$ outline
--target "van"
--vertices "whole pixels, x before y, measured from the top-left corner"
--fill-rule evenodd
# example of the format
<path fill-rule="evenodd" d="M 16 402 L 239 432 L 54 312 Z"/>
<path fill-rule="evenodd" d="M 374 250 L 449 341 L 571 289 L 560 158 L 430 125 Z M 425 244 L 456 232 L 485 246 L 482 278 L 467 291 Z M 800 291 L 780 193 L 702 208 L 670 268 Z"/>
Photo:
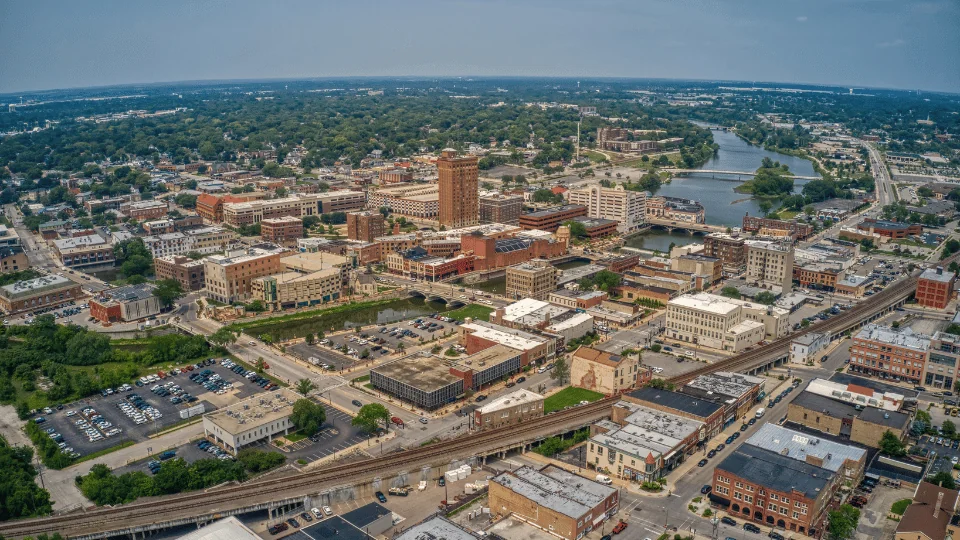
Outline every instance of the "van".
<path fill-rule="evenodd" d="M 612 481 L 610 477 L 606 475 L 601 474 L 597 474 L 599 475 L 596 475 L 596 481 L 602 484 L 608 485 L 612 485 Z"/>
<path fill-rule="evenodd" d="M 761 408 L 756 411 L 756 418 L 758 419 L 763 417 L 765 413 L 765 408 Z"/>

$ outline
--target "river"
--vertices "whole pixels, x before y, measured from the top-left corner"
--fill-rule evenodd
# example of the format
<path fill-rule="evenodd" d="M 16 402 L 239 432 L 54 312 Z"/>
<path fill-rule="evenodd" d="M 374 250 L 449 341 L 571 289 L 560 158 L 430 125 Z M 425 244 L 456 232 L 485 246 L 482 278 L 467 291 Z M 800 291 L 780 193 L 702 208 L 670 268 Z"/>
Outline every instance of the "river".
<path fill-rule="evenodd" d="M 697 200 L 705 207 L 706 223 L 734 227 L 741 226 L 744 214 L 762 215 L 757 201 L 750 199 L 748 194 L 737 193 L 733 190 L 739 183 L 736 175 L 716 175 L 709 173 L 691 173 L 673 178 L 669 184 L 664 184 L 655 194 Z M 708 170 L 753 171 L 760 167 L 763 158 L 767 157 L 788 166 L 791 172 L 801 176 L 818 176 L 809 160 L 774 152 L 749 144 L 731 132 L 713 131 L 714 141 L 720 146 L 717 154 L 698 169 Z M 702 242 L 702 237 L 681 233 L 668 233 L 664 231 L 653 231 L 628 238 L 626 246 L 667 252 L 670 242 L 680 245 Z M 807 181 L 795 180 L 795 191 L 799 192 Z"/>

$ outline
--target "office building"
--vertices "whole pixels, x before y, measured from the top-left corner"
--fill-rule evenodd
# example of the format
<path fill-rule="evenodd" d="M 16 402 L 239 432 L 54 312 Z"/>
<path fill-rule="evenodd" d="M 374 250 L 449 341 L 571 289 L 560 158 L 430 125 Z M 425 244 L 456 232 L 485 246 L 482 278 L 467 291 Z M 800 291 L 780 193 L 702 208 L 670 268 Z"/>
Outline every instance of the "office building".
<path fill-rule="evenodd" d="M 950 390 L 954 388 L 956 380 L 960 380 L 956 373 L 960 367 L 960 336 L 938 331 L 932 336 L 927 360 L 924 372 L 923 384 L 927 387 Z"/>
<path fill-rule="evenodd" d="M 83 270 L 112 267 L 115 262 L 113 246 L 98 234 L 81 236 L 61 239 L 53 241 L 53 248 L 54 252 L 64 266 L 74 269 Z"/>
<path fill-rule="evenodd" d="M 474 410 L 471 415 L 470 430 L 479 431 L 523 423 L 542 417 L 544 413 L 544 397 L 528 390 L 518 390 L 493 400 Z"/>
<path fill-rule="evenodd" d="M 121 287 L 100 292 L 97 296 L 89 301 L 91 316 L 103 323 L 128 322 L 147 318 L 159 314 L 161 309 L 160 301 L 153 293 L 155 286 L 146 282 L 142 284 Z"/>
<path fill-rule="evenodd" d="M 379 211 L 364 211 L 360 212 L 353 212 L 347 213 L 347 235 L 348 239 L 366 242 L 373 242 L 376 238 L 385 235 L 385 221 L 382 215 Z"/>
<path fill-rule="evenodd" d="M 748 214 L 742 219 L 742 229 L 744 232 L 755 233 L 765 236 L 787 236 L 794 241 L 805 239 L 813 234 L 813 227 L 808 224 L 799 223 L 792 221 L 787 221 L 762 217 L 755 217 Z M 783 234 L 777 234 L 777 231 L 782 231 Z"/>
<path fill-rule="evenodd" d="M 519 219 L 519 224 L 522 229 L 529 230 L 539 230 L 551 232 L 556 232 L 558 228 L 566 222 L 578 217 L 585 217 L 587 213 L 587 207 L 582 205 L 564 205 L 558 207 L 522 214 Z"/>
<path fill-rule="evenodd" d="M 641 370 L 639 357 L 619 355 L 589 347 L 581 346 L 573 354 L 570 361 L 570 381 L 573 386 L 584 388 L 610 396 L 632 390 L 638 386 L 641 372 L 648 374 L 646 369 Z"/>
<path fill-rule="evenodd" d="M 412 182 L 413 178 L 413 174 L 405 169 L 386 169 L 379 171 L 378 176 L 380 184 L 394 184 Z"/>
<path fill-rule="evenodd" d="M 251 279 L 250 298 L 254 300 L 260 300 L 264 305 L 273 309 L 280 309 L 311 306 L 339 300 L 348 281 L 348 270 L 352 265 L 346 257 L 325 253 L 301 253 L 294 255 L 281 257 L 279 261 L 284 271 L 278 273 Z"/>
<path fill-rule="evenodd" d="M 500 223 L 512 225 L 518 225 L 520 216 L 522 212 L 523 201 L 523 197 L 519 195 L 488 194 L 479 197 L 479 219 L 481 224 L 492 223 Z"/>
<path fill-rule="evenodd" d="M 857 225 L 857 229 L 888 238 L 895 239 L 904 239 L 913 236 L 918 235 L 922 233 L 922 226 L 919 224 L 902 223 L 890 221 L 871 219 L 869 218 L 864 220 Z"/>
<path fill-rule="evenodd" d="M 729 275 L 738 275 L 744 271 L 746 263 L 746 250 L 744 238 L 739 237 L 723 233 L 713 233 L 705 237 L 703 255 L 718 259 L 722 262 L 724 274 Z"/>
<path fill-rule="evenodd" d="M 696 288 L 701 289 L 706 288 L 715 283 L 719 282 L 723 274 L 723 265 L 720 259 L 699 254 L 684 254 L 671 258 L 671 269 L 676 271 L 695 276 L 698 284 Z"/>
<path fill-rule="evenodd" d="M 417 354 L 376 366 L 370 370 L 370 382 L 373 387 L 426 410 L 434 410 L 446 404 L 454 402 L 464 394 L 464 379 L 451 373 L 449 364 L 439 358 L 434 356 L 424 356 Z"/>
<path fill-rule="evenodd" d="M 132 219 L 139 221 L 147 221 L 164 217 L 168 214 L 169 208 L 167 202 L 158 200 L 145 200 L 147 201 L 125 202 L 121 203 L 119 207 L 119 212 Z"/>
<path fill-rule="evenodd" d="M 818 393 L 803 391 L 788 404 L 787 422 L 831 435 L 844 437 L 856 443 L 873 448 L 878 448 L 882 437 L 888 430 L 902 441 L 909 433 L 909 427 L 912 420 L 911 415 L 903 412 L 886 410 L 838 399 L 834 396 L 826 396 Z"/>
<path fill-rule="evenodd" d="M 456 228 L 476 225 L 479 221 L 479 211 L 478 158 L 474 156 L 458 156 L 455 150 L 447 148 L 441 152 L 441 156 L 437 161 L 438 181 L 440 206 L 439 211 L 439 224 L 448 228 Z"/>
<path fill-rule="evenodd" d="M 889 391 L 881 391 L 853 383 L 840 383 L 818 378 L 811 381 L 805 389 L 805 391 L 846 403 L 863 407 L 873 407 L 890 411 L 899 411 L 904 404 L 905 396 L 900 393 Z"/>
<path fill-rule="evenodd" d="M 665 327 L 666 337 L 709 348 L 738 352 L 755 345 L 766 338 L 775 339 L 787 334 L 789 326 L 789 311 L 778 307 L 767 306 L 705 293 L 697 293 L 678 297 L 668 301 Z"/>
<path fill-rule="evenodd" d="M 16 230 L 12 228 L 8 228 L 6 225 L 0 224 L 0 248 L 12 248 L 17 249 L 21 248 L 21 240 Z"/>
<path fill-rule="evenodd" d="M 269 250 L 257 248 L 251 248 L 244 250 L 229 251 L 223 254 L 209 256 L 204 261 L 204 270 L 206 286 L 205 295 L 222 303 L 231 304 L 235 302 L 244 302 L 249 299 L 253 280 L 259 277 L 280 273 L 283 267 L 280 262 L 281 252 L 276 250 Z"/>
<path fill-rule="evenodd" d="M 803 288 L 809 288 L 817 290 L 834 291 L 844 271 L 840 265 L 833 263 L 809 263 L 811 264 L 794 265 L 793 279 Z"/>
<path fill-rule="evenodd" d="M 367 206 L 372 212 L 378 212 L 380 208 L 388 208 L 393 215 L 425 219 L 435 219 L 440 211 L 440 188 L 435 184 L 399 184 L 391 187 L 383 187 L 369 192 L 369 198 Z"/>
<path fill-rule="evenodd" d="M 765 288 L 773 289 L 781 293 L 788 293 L 792 288 L 794 258 L 792 245 L 768 241 L 748 240 L 745 243 L 745 256 L 746 269 L 744 278 L 748 283 Z"/>
<path fill-rule="evenodd" d="M 662 196 L 651 196 L 646 201 L 646 219 L 653 218 L 670 221 L 674 221 L 680 224 L 686 223 L 695 224 L 701 224 L 705 223 L 705 208 L 697 201 L 681 198 Z"/>
<path fill-rule="evenodd" d="M 281 244 L 295 243 L 298 239 L 302 238 L 304 233 L 302 220 L 300 217 L 288 216 L 264 219 L 260 222 L 261 226 L 261 239 L 265 241 Z"/>
<path fill-rule="evenodd" d="M 476 270 L 491 270 L 516 265 L 536 258 L 551 259 L 566 254 L 567 250 L 567 244 L 551 237 L 525 238 L 511 238 L 497 239 L 493 237 L 481 235 L 467 235 L 461 237 L 461 253 L 472 253 L 476 259 L 474 263 Z"/>
<path fill-rule="evenodd" d="M 629 191 L 624 189 L 621 184 L 614 188 L 608 188 L 597 186 L 592 186 L 588 188 L 570 190 L 566 193 L 569 204 L 587 206 L 587 217 L 616 221 L 616 231 L 622 234 L 626 234 L 637 230 L 646 222 L 646 193 L 641 191 Z"/>
<path fill-rule="evenodd" d="M 176 255 L 154 258 L 155 273 L 158 280 L 172 279 L 177 281 L 185 291 L 196 291 L 201 289 L 205 286 L 204 271 L 204 264 L 203 260 L 194 260 L 188 257 Z"/>
<path fill-rule="evenodd" d="M 472 320 L 458 326 L 459 334 L 459 344 L 466 348 L 467 354 L 473 354 L 500 345 L 519 351 L 521 355 L 521 367 L 534 363 L 544 363 L 555 356 L 557 343 L 555 338 L 538 335 L 479 320 Z"/>
<path fill-rule="evenodd" d="M 506 268 L 506 296 L 512 298 L 530 298 L 538 300 L 545 300 L 547 296 L 557 290 L 557 279 L 559 272 L 553 265 L 544 260 L 537 259 Z"/>
<path fill-rule="evenodd" d="M 290 417 L 293 411 L 293 404 L 303 397 L 287 388 L 279 387 L 273 390 L 257 394 L 231 405 L 219 409 L 203 416 L 203 427 L 205 437 L 222 447 L 226 451 L 235 457 L 242 448 L 258 443 L 272 441 L 276 435 L 286 435 L 295 429 Z"/>
<path fill-rule="evenodd" d="M 956 274 L 951 271 L 945 271 L 941 265 L 934 268 L 929 268 L 923 271 L 918 280 L 915 297 L 918 305 L 928 308 L 940 310 L 944 310 L 954 297 L 954 291 L 956 280 Z"/>
<path fill-rule="evenodd" d="M 590 239 L 600 238 L 610 236 L 617 234 L 617 227 L 618 223 L 616 221 L 598 218 L 576 217 L 569 221 L 582 225 L 584 234 Z"/>
<path fill-rule="evenodd" d="M 916 333 L 911 328 L 897 329 L 867 323 L 854 337 L 850 350 L 850 370 L 865 374 L 898 381 L 902 380 L 914 384 L 920 384 L 929 353 L 931 337 Z"/>
<path fill-rule="evenodd" d="M 617 512 L 619 508 L 618 489 L 576 475 L 556 466 L 549 465 L 538 471 L 528 466 L 501 473 L 490 480 L 489 491 L 489 506 L 492 513 L 505 516 L 515 515 L 528 523 L 567 540 L 577 540 Z"/>
<path fill-rule="evenodd" d="M 344 212 L 362 209 L 366 204 L 366 194 L 362 192 L 346 191 L 330 191 L 325 193 L 305 194 L 282 198 L 223 204 L 223 222 L 234 227 L 260 223 L 263 219 L 278 218 L 287 216 L 298 217 L 336 212 Z"/>
<path fill-rule="evenodd" d="M 0 287 L 0 310 L 9 315 L 41 308 L 52 308 L 73 301 L 77 301 L 84 297 L 80 284 L 61 276 L 53 275 L 47 275 L 37 278 L 20 281 Z"/>
<path fill-rule="evenodd" d="M 715 402 L 724 406 L 723 425 L 727 426 L 747 416 L 760 398 L 764 395 L 765 382 L 763 378 L 743 374 L 722 371 L 699 376 L 685 385 L 680 391 L 687 395 Z"/>
<path fill-rule="evenodd" d="M 183 255 L 189 253 L 210 254 L 220 252 L 228 248 L 230 244 L 239 238 L 238 234 L 222 227 L 208 226 L 183 231 L 143 237 L 144 245 L 151 253 L 155 259 L 170 256 Z"/>

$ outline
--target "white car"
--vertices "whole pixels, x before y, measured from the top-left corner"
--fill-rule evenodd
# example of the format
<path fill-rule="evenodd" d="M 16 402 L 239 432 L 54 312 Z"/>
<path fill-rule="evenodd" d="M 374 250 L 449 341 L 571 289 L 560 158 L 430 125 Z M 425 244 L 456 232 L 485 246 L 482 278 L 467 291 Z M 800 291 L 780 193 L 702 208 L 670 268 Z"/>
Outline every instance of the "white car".
<path fill-rule="evenodd" d="M 323 506 L 322 509 L 325 515 L 329 516 L 333 514 L 333 513 L 332 509 L 328 506 Z"/>
<path fill-rule="evenodd" d="M 247 343 L 251 346 L 255 346 L 256 344 L 256 342 L 251 340 Z"/>

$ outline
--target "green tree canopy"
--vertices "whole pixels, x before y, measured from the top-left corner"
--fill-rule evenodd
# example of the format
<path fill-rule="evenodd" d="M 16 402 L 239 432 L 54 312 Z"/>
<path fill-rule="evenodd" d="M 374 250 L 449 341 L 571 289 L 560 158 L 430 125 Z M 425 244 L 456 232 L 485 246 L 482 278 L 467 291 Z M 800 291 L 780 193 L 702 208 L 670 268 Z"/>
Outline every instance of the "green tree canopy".
<path fill-rule="evenodd" d="M 843 504 L 837 510 L 829 512 L 828 517 L 829 523 L 827 532 L 829 540 L 846 540 L 852 538 L 858 526 L 860 515 L 860 510 L 848 504 Z"/>
<path fill-rule="evenodd" d="M 387 426 L 390 419 L 390 414 L 387 408 L 381 404 L 373 403 L 362 406 L 352 421 L 353 425 L 368 433 L 374 432 L 381 426 Z"/>
<path fill-rule="evenodd" d="M 311 400 L 305 398 L 297 400 L 294 404 L 293 409 L 290 419 L 291 423 L 304 435 L 308 436 L 312 436 L 318 432 L 326 419 L 326 413 L 324 408 Z"/>
<path fill-rule="evenodd" d="M 175 301 L 184 296 L 184 291 L 179 281 L 172 279 L 159 280 L 154 283 L 155 287 L 154 294 L 162 305 L 168 307 L 172 305 Z"/>
<path fill-rule="evenodd" d="M 882 453 L 896 457 L 904 456 L 906 452 L 904 445 L 898 437 L 889 430 L 886 430 L 883 434 L 879 442 L 879 448 Z"/>

